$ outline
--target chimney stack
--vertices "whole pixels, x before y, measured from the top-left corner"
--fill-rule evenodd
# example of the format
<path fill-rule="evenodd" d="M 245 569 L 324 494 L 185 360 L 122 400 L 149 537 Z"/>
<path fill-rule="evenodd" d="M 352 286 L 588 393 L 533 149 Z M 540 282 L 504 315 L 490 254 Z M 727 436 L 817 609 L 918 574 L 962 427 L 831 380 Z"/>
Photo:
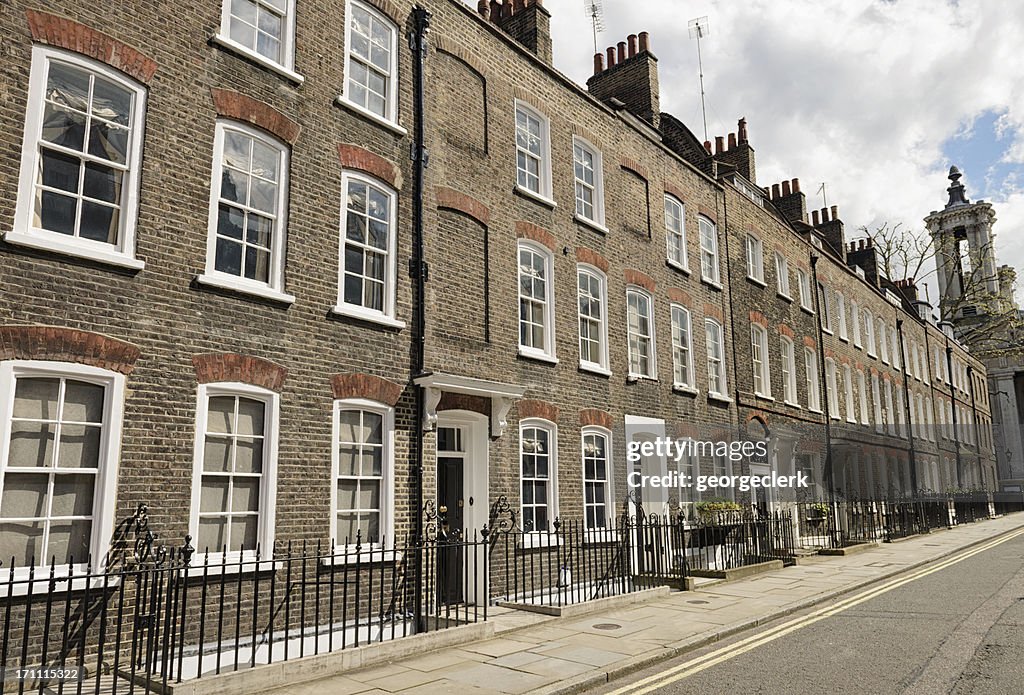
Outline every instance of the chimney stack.
<path fill-rule="evenodd" d="M 486 0 L 479 0 L 478 11 L 481 16 L 499 26 L 503 31 L 525 47 L 548 65 L 553 65 L 550 25 L 551 14 L 543 7 L 543 0 L 490 0 L 489 6 Z"/>
<path fill-rule="evenodd" d="M 657 59 L 650 51 L 650 40 L 647 32 L 629 35 L 626 41 L 622 41 L 606 50 L 607 63 L 602 70 L 598 70 L 598 62 L 595 57 L 595 73 L 587 82 L 588 89 L 595 98 L 605 102 L 616 99 L 622 102 L 630 113 L 657 129 L 660 125 L 660 101 Z"/>
<path fill-rule="evenodd" d="M 846 258 L 847 265 L 860 267 L 864 270 L 866 282 L 879 288 L 878 261 L 877 254 L 870 239 L 862 239 L 850 242 Z M 832 223 L 843 224 L 837 220 Z"/>
<path fill-rule="evenodd" d="M 741 117 L 738 122 L 737 132 L 728 134 L 728 150 L 723 148 L 715 153 L 717 159 L 734 167 L 738 173 L 756 185 L 754 149 L 749 145 L 746 119 Z M 716 137 L 716 142 L 723 138 Z"/>
<path fill-rule="evenodd" d="M 715 136 L 715 154 L 721 154 L 725 152 L 724 141 L 724 136 Z"/>
<path fill-rule="evenodd" d="M 778 184 L 772 184 L 770 198 L 783 217 L 792 223 L 807 223 L 806 197 L 801 193 L 798 179 L 794 178 L 790 180 L 785 180 Z"/>

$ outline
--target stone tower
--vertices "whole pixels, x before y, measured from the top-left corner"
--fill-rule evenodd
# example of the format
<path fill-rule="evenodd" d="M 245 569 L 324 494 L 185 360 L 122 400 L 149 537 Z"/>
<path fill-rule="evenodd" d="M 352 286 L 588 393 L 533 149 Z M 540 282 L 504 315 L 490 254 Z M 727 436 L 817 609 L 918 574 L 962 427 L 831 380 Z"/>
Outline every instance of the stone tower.
<path fill-rule="evenodd" d="M 993 246 L 993 225 L 996 219 L 992 205 L 981 200 L 972 204 L 966 196 L 964 186 L 959 180 L 963 176 L 956 166 L 951 166 L 948 177 L 951 183 L 947 190 L 949 197 L 943 211 L 932 211 L 925 219 L 935 250 L 942 320 L 958 324 L 985 313 L 985 302 L 981 301 L 986 294 L 1000 295 L 1000 284 Z"/>

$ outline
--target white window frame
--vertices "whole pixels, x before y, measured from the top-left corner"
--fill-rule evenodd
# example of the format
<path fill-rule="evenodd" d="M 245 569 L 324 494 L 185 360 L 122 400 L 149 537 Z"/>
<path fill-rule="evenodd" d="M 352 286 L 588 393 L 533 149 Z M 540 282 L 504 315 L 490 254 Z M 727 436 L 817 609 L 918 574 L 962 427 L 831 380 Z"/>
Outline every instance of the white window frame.
<path fill-rule="evenodd" d="M 552 190 L 550 122 L 549 118 L 537 109 L 522 100 L 515 100 L 515 117 L 513 121 L 514 129 L 516 154 L 515 173 L 515 186 L 518 191 L 525 195 L 551 207 L 555 207 Z M 520 111 L 532 118 L 539 120 L 540 126 L 540 150 L 538 169 L 538 190 L 535 191 L 519 183 L 518 153 L 522 150 L 518 145 L 518 118 Z M 528 157 L 535 157 L 533 153 L 524 150 Z"/>
<path fill-rule="evenodd" d="M 846 313 L 846 299 L 843 293 L 836 291 L 835 294 L 837 307 L 838 321 L 838 337 L 844 341 L 848 341 L 848 327 Z"/>
<path fill-rule="evenodd" d="M 330 536 L 333 548 L 345 550 L 344 538 L 339 537 L 337 516 L 339 512 L 337 487 L 340 474 L 340 415 L 343 410 L 356 410 L 373 412 L 382 415 L 383 441 L 380 511 L 380 529 L 385 544 L 362 542 L 362 552 L 389 550 L 393 549 L 394 535 L 395 468 L 394 461 L 395 439 L 395 420 L 393 408 L 372 400 L 360 398 L 334 400 L 332 414 L 330 520 Z M 356 544 L 350 543 L 348 548 L 354 548 Z M 351 555 L 350 560 L 354 561 L 355 557 Z"/>
<path fill-rule="evenodd" d="M 861 317 L 859 304 L 855 300 L 851 300 L 851 315 L 852 323 L 853 343 L 855 348 L 863 349 L 861 326 Z"/>
<path fill-rule="evenodd" d="M 809 274 L 801 268 L 797 268 L 798 287 L 800 307 L 810 313 L 814 314 L 813 301 L 813 297 L 811 289 L 811 279 Z"/>
<path fill-rule="evenodd" d="M 304 78 L 294 71 L 296 0 L 286 0 L 287 7 L 282 19 L 281 53 L 283 57 L 283 61 L 276 61 L 261 54 L 253 48 L 248 47 L 230 37 L 231 10 L 232 0 L 222 0 L 221 22 L 219 33 L 213 37 L 213 41 L 219 45 L 245 56 L 260 65 L 269 69 L 294 82 L 301 84 Z M 258 5 L 267 4 L 256 0 L 252 0 Z"/>
<path fill-rule="evenodd" d="M 819 294 L 819 299 L 821 310 L 820 320 L 822 325 L 822 331 L 830 335 L 833 335 L 832 314 L 829 302 L 829 291 L 825 284 L 819 281 L 817 284 L 817 290 Z"/>
<path fill-rule="evenodd" d="M 554 293 L 553 281 L 554 271 L 554 255 L 547 247 L 528 240 L 520 240 L 517 246 L 516 264 L 517 270 L 517 296 L 520 304 L 517 308 L 517 316 L 518 354 L 525 357 L 551 362 L 557 361 L 555 353 L 556 347 L 555 332 Z M 522 269 L 520 261 L 520 255 L 524 249 L 543 257 L 545 265 L 545 292 L 543 318 L 545 322 L 544 327 L 544 347 L 522 345 L 522 325 L 523 319 L 521 302 L 522 298 Z"/>
<path fill-rule="evenodd" d="M 820 388 L 820 378 L 817 354 L 815 350 L 809 347 L 804 347 L 805 383 L 808 395 L 808 410 L 820 413 L 822 406 Z"/>
<path fill-rule="evenodd" d="M 897 371 L 901 369 L 902 358 L 901 351 L 901 343 L 898 331 L 895 327 L 889 327 L 889 334 L 891 338 L 891 365 Z"/>
<path fill-rule="evenodd" d="M 578 136 L 573 136 L 573 158 L 575 219 L 606 233 L 603 179 L 603 159 L 601 151 L 586 139 Z M 593 160 L 594 184 L 590 185 L 576 176 L 576 151 L 577 147 L 590 154 Z M 580 186 L 591 188 L 593 195 L 593 216 L 589 217 L 579 212 L 579 200 L 578 190 Z"/>
<path fill-rule="evenodd" d="M 670 309 L 673 370 L 673 389 L 696 392 L 696 381 L 694 371 L 693 348 L 692 317 L 690 310 L 679 303 L 673 303 Z M 685 367 L 687 379 L 679 380 L 678 368 L 681 364 Z M 681 328 L 685 328 L 685 345 L 678 339 Z M 680 320 L 686 325 L 681 325 Z"/>
<path fill-rule="evenodd" d="M 38 44 L 33 46 L 29 80 L 17 199 L 12 229 L 3 236 L 8 243 L 62 254 L 135 270 L 143 270 L 145 263 L 136 258 L 136 235 L 139 210 L 139 187 L 147 103 L 147 93 L 145 87 L 112 68 L 78 54 Z M 128 143 L 119 210 L 118 244 L 111 244 L 43 229 L 34 225 L 35 191 L 37 176 L 41 170 L 40 157 L 46 85 L 51 62 L 63 62 L 110 80 L 133 94 L 131 133 Z M 61 151 L 59 146 L 47 146 L 56 151 Z M 79 191 L 84 183 L 80 180 Z M 82 157 L 82 152 L 73 156 Z M 86 154 L 87 161 L 93 159 Z"/>
<path fill-rule="evenodd" d="M 764 279 L 763 244 L 759 238 L 748 232 L 745 238 L 745 245 L 747 269 L 747 278 L 762 286 L 765 284 Z"/>
<path fill-rule="evenodd" d="M 897 427 L 899 437 L 906 438 L 906 426 L 907 426 L 902 387 L 898 383 L 896 386 L 896 392 L 894 397 L 896 410 Z"/>
<path fill-rule="evenodd" d="M 290 304 L 295 301 L 295 297 L 284 292 L 285 261 L 287 244 L 289 163 L 290 150 L 286 144 L 250 126 L 232 120 L 218 120 L 216 124 L 212 165 L 205 272 L 196 278 L 199 283 L 237 291 Z M 216 270 L 217 235 L 224 159 L 223 154 L 225 135 L 228 130 L 236 131 L 277 151 L 279 155 L 277 211 L 271 242 L 268 281 L 264 282 Z M 245 250 L 245 230 L 243 230 L 243 255 Z M 239 208 L 240 204 L 231 203 L 234 208 Z"/>
<path fill-rule="evenodd" d="M 557 425 L 550 421 L 539 418 L 526 418 L 520 421 L 518 446 L 519 454 L 518 490 L 520 513 L 520 518 L 524 526 L 524 544 L 528 546 L 546 543 L 548 531 L 554 530 L 551 525 L 558 516 L 558 493 L 557 489 L 558 469 L 558 448 Z M 538 530 L 525 530 L 525 519 L 522 490 L 523 474 L 523 434 L 525 429 L 545 429 L 548 433 L 549 451 L 549 460 L 547 494 L 546 504 L 548 512 L 548 529 Z M 540 478 L 530 478 L 536 480 Z"/>
<path fill-rule="evenodd" d="M 717 287 L 721 287 L 720 280 L 720 267 L 717 225 L 709 218 L 703 215 L 698 215 L 698 226 L 701 254 L 701 277 L 703 281 Z"/>
<path fill-rule="evenodd" d="M 883 379 L 883 387 L 885 408 L 887 415 L 886 420 L 887 430 L 890 435 L 896 435 L 896 428 L 893 395 L 893 387 L 891 379 Z"/>
<path fill-rule="evenodd" d="M 857 373 L 858 377 L 858 390 L 860 415 L 861 425 L 868 426 L 870 417 L 868 405 L 867 390 L 867 382 L 865 372 L 860 368 Z"/>
<path fill-rule="evenodd" d="M 93 563 L 88 568 L 84 558 L 73 566 L 66 564 L 54 567 L 55 575 L 83 572 L 87 569 L 97 573 L 106 565 L 115 524 L 116 504 L 116 491 L 120 458 L 126 379 L 124 375 L 95 367 L 73 363 L 25 360 L 0 361 L 0 461 L 0 497 L 2 497 L 4 478 L 10 467 L 9 454 L 16 379 L 21 378 L 57 378 L 94 384 L 104 387 L 104 430 L 101 436 L 92 512 L 92 526 L 89 545 Z M 44 574 L 28 566 L 14 567 L 15 582 L 26 579 L 33 573 L 41 578 Z M 29 587 L 25 584 L 13 587 L 15 596 L 27 591 Z M 4 575 L 9 574 L 9 558 L 3 558 Z M 43 557 L 35 569 L 50 566 Z M 32 592 L 42 590 L 33 583 Z M 40 467 L 31 467 L 33 471 L 40 472 Z"/>
<path fill-rule="evenodd" d="M 337 303 L 332 309 L 333 313 L 400 329 L 405 327 L 405 322 L 397 319 L 395 314 L 397 274 L 397 240 L 398 236 L 397 221 L 398 193 L 392 187 L 379 179 L 349 170 L 344 170 L 341 179 L 341 194 L 338 269 Z M 384 309 L 379 311 L 359 305 L 345 302 L 344 295 L 345 269 L 345 252 L 348 241 L 346 235 L 348 210 L 347 193 L 350 181 L 358 181 L 383 192 L 388 198 L 389 212 L 388 216 L 389 234 L 387 253 L 388 257 L 385 262 Z"/>
<path fill-rule="evenodd" d="M 593 531 L 610 529 L 614 528 L 615 516 L 614 484 L 612 432 L 604 427 L 594 426 L 586 426 L 581 429 L 581 472 L 583 484 L 583 519 L 586 530 Z M 605 442 L 605 500 L 603 504 L 605 511 L 605 526 L 590 526 L 587 513 L 588 508 L 598 506 L 587 501 L 586 488 L 588 482 L 595 482 L 596 479 L 587 479 L 585 458 L 586 454 L 585 444 L 587 436 L 599 436 L 604 438 Z"/>
<path fill-rule="evenodd" d="M 280 422 L 280 395 L 268 389 L 238 382 L 219 382 L 198 385 L 189 526 L 189 534 L 196 540 L 197 550 L 192 565 L 217 564 L 223 559 L 227 563 L 256 557 L 256 548 L 248 548 L 244 552 L 212 550 L 208 553 L 198 547 L 199 531 L 199 519 L 209 399 L 217 396 L 240 397 L 262 401 L 265 407 L 263 472 L 261 477 L 257 539 L 263 559 L 271 557 L 274 545 L 276 516 L 278 454 Z"/>
<path fill-rule="evenodd" d="M 844 363 L 843 368 L 843 377 L 845 397 L 846 417 L 846 421 L 850 423 L 856 423 L 856 419 L 854 393 L 853 377 L 850 365 Z"/>
<path fill-rule="evenodd" d="M 719 400 L 729 400 L 726 363 L 725 334 L 722 324 L 713 318 L 705 318 L 705 338 L 707 353 L 708 377 L 708 395 Z M 712 349 L 714 342 L 711 338 L 712 330 L 717 331 L 720 354 L 713 354 Z M 719 390 L 713 387 L 716 378 L 721 382 Z"/>
<path fill-rule="evenodd" d="M 339 103 L 372 121 L 396 131 L 400 134 L 405 134 L 406 130 L 399 126 L 399 43 L 398 39 L 400 30 L 393 20 L 368 3 L 357 0 L 347 0 L 345 10 L 345 24 L 344 79 L 341 96 L 337 99 Z M 350 95 L 350 83 L 352 56 L 350 48 L 352 44 L 352 6 L 357 6 L 367 12 L 374 19 L 388 26 L 391 31 L 390 60 L 387 87 L 389 91 L 386 103 L 386 114 L 382 116 L 355 102 Z"/>
<path fill-rule="evenodd" d="M 777 294 L 787 300 L 792 301 L 790 290 L 790 282 L 788 261 L 784 255 L 779 252 L 775 252 L 775 264 L 777 279 Z"/>
<path fill-rule="evenodd" d="M 627 319 L 626 323 L 627 335 L 627 361 L 629 378 L 635 380 L 640 379 L 657 380 L 656 335 L 654 300 L 653 294 L 638 286 L 630 285 L 626 289 L 626 311 Z M 630 325 L 629 317 L 630 307 L 630 298 L 633 294 L 645 298 L 648 304 L 647 320 L 651 332 L 646 336 L 640 336 L 647 338 L 650 346 L 650 353 L 648 357 L 649 373 L 643 373 L 633 370 L 633 364 L 632 343 L 634 334 Z"/>
<path fill-rule="evenodd" d="M 586 317 L 579 311 L 579 296 L 580 292 L 579 283 L 580 276 L 585 275 L 598 280 L 600 306 L 601 312 L 598 329 L 598 344 L 599 362 L 585 360 L 583 356 L 583 341 L 582 330 L 579 330 L 580 356 L 580 368 L 587 371 L 593 372 L 607 376 L 611 374 L 609 366 L 608 311 L 607 277 L 601 270 L 591 265 L 582 263 L 577 265 L 577 304 L 578 328 L 582 327 L 584 319 L 591 321 L 592 317 Z"/>
<path fill-rule="evenodd" d="M 825 361 L 826 391 L 827 402 L 830 411 L 829 415 L 832 420 L 841 420 L 840 403 L 838 388 L 838 374 L 836 362 L 833 358 L 827 357 Z"/>
<path fill-rule="evenodd" d="M 666 193 L 664 197 L 665 226 L 666 234 L 666 258 L 668 264 L 689 274 L 688 252 L 686 234 L 685 205 L 676 197 Z M 678 208 L 679 228 L 674 230 L 670 214 L 670 208 Z M 675 257 L 673 238 L 678 238 L 678 242 L 681 253 L 680 257 Z"/>
<path fill-rule="evenodd" d="M 878 317 L 876 335 L 881 361 L 886 364 L 889 364 L 889 341 L 887 333 L 887 327 L 884 319 Z"/>
<path fill-rule="evenodd" d="M 795 348 L 794 342 L 786 336 L 780 336 L 780 354 L 783 386 L 784 402 L 789 405 L 799 407 L 797 387 L 797 376 L 796 371 Z"/>
<path fill-rule="evenodd" d="M 863 320 L 866 343 L 866 350 L 868 355 L 875 358 L 877 354 L 877 349 L 875 336 L 874 319 L 872 312 L 865 307 L 862 311 L 863 315 Z"/>
<path fill-rule="evenodd" d="M 875 430 L 879 433 L 883 432 L 884 426 L 879 376 L 876 372 L 872 372 L 871 377 L 871 386 L 873 413 L 875 420 Z"/>
<path fill-rule="evenodd" d="M 753 382 L 752 380 L 754 394 L 767 400 L 772 398 L 770 362 L 768 343 L 768 331 L 763 325 L 751 322 L 751 358 Z"/>

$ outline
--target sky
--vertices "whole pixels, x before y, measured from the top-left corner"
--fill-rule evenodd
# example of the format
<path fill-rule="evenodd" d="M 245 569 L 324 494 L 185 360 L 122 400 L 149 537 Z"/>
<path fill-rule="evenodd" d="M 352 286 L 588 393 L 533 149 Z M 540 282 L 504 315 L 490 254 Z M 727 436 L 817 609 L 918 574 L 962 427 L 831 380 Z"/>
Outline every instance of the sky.
<path fill-rule="evenodd" d="M 849 239 L 863 235 L 857 230 L 889 222 L 923 230 L 923 217 L 946 204 L 947 173 L 953 163 L 961 169 L 969 199 L 991 202 L 996 210 L 995 240 L 998 263 L 1013 265 L 1024 273 L 1024 2 L 991 0 L 723 0 L 603 0 L 606 31 L 599 33 L 600 50 L 643 30 L 650 31 L 652 52 L 658 57 L 662 109 L 682 120 L 703 140 L 696 42 L 688 36 L 688 20 L 707 15 L 710 33 L 702 42 L 709 138 L 735 131 L 738 118 L 747 118 L 750 141 L 756 152 L 758 185 L 764 186 L 798 176 L 811 209 L 823 207 L 818 188 L 825 181 L 828 206 L 837 205 Z M 544 0 L 552 16 L 555 67 L 582 85 L 592 73 L 594 44 L 585 0 Z"/>

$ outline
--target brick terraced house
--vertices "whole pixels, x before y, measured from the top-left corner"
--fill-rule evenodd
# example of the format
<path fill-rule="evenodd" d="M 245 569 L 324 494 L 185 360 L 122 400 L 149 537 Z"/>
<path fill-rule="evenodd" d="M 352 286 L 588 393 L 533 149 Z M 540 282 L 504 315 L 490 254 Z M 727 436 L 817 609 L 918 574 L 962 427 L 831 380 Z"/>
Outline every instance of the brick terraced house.
<path fill-rule="evenodd" d="M 101 571 L 117 529 L 144 503 L 162 541 L 191 537 L 195 563 L 243 562 L 258 550 L 269 559 L 291 542 L 374 549 L 381 563 L 438 510 L 446 527 L 480 530 L 505 509 L 530 548 L 561 523 L 608 530 L 623 512 L 692 515 L 700 493 L 628 488 L 628 472 L 664 473 L 678 465 L 666 456 L 627 461 L 627 443 L 658 437 L 768 440 L 768 457 L 735 462 L 724 456 L 686 457 L 677 463 L 686 474 L 808 473 L 813 484 L 801 500 L 894 496 L 964 487 L 993 489 L 995 478 L 984 367 L 937 324 L 913 286 L 882 277 L 871 245 L 846 239 L 836 208 L 809 213 L 797 179 L 761 187 L 745 119 L 735 132 L 705 144 L 659 105 L 658 62 L 646 32 L 599 53 L 585 89 L 553 68 L 549 14 L 540 1 L 423 0 L 430 16 L 423 67 L 411 46 L 426 19 L 406 0 L 206 0 L 177 8 L 171 21 L 161 3 L 8 0 L 0 11 L 0 238 L 0 556 L 13 577 L 73 563 Z M 798 501 L 796 491 L 704 492 L 768 512 Z M 488 603 L 472 580 L 454 602 Z"/>

